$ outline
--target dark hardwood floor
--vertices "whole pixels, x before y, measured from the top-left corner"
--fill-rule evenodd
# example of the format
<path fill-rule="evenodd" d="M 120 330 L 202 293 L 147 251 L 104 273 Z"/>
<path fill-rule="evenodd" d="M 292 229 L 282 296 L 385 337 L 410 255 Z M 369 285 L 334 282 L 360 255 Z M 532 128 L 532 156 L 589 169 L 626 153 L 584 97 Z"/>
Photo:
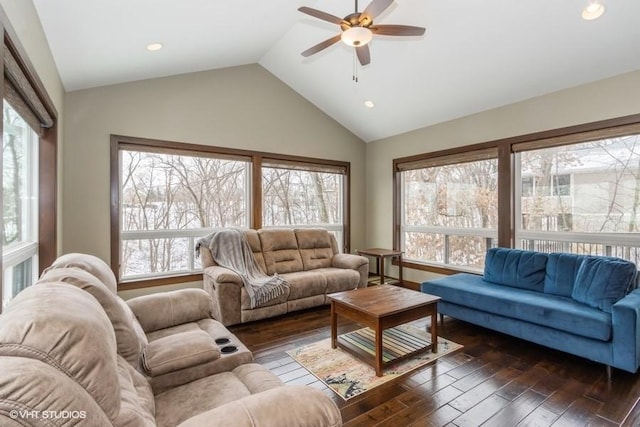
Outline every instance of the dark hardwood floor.
<path fill-rule="evenodd" d="M 330 314 L 327 306 L 229 328 L 253 351 L 256 362 L 267 366 L 286 383 L 305 384 L 323 389 L 340 408 L 345 426 L 498 426 L 640 426 L 640 408 L 637 402 L 640 395 L 640 376 L 614 369 L 612 381 L 607 382 L 605 366 L 446 317 L 440 335 L 464 345 L 462 350 L 439 359 L 434 363 L 347 401 L 343 400 L 287 355 L 286 351 L 330 336 Z M 361 326 L 340 318 L 339 334 L 354 330 Z M 424 319 L 420 325 L 424 327 L 428 319 Z"/>

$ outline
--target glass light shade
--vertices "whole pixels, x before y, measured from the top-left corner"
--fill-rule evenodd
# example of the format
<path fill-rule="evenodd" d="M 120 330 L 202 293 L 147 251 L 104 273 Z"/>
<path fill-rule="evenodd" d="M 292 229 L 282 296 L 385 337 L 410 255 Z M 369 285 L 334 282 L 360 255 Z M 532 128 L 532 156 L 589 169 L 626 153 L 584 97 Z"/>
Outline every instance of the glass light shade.
<path fill-rule="evenodd" d="M 584 8 L 582 12 L 582 18 L 585 20 L 594 20 L 598 18 L 603 15 L 605 9 L 604 5 L 598 2 L 590 2 L 589 5 Z"/>
<path fill-rule="evenodd" d="M 361 27 L 352 27 L 344 31 L 341 36 L 341 40 L 346 44 L 353 47 L 356 47 L 365 45 L 371 41 L 373 35 L 371 31 L 367 28 Z"/>

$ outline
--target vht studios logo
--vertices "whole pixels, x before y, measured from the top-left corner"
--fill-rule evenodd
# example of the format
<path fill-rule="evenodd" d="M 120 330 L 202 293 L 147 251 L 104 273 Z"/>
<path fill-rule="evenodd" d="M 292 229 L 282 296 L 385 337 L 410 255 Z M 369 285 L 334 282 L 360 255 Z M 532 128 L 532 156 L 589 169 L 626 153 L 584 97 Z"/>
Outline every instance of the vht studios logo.
<path fill-rule="evenodd" d="M 86 411 L 49 411 L 27 410 L 12 410 L 9 414 L 10 418 L 15 419 L 86 419 Z"/>

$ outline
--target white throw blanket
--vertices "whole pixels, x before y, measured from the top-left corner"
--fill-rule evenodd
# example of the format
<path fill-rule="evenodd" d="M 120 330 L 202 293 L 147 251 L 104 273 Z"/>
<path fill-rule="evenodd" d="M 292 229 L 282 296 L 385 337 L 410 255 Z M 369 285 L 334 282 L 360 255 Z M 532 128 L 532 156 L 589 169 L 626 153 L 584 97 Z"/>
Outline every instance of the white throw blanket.
<path fill-rule="evenodd" d="M 233 271 L 241 277 L 244 286 L 250 298 L 251 308 L 257 307 L 285 293 L 289 288 L 289 284 L 277 274 L 270 276 L 264 273 L 256 261 L 250 246 L 241 231 L 236 229 L 224 229 L 210 234 L 200 239 L 196 245 L 196 252 L 199 256 L 199 250 L 201 245 L 208 247 L 214 260 L 218 265 Z"/>

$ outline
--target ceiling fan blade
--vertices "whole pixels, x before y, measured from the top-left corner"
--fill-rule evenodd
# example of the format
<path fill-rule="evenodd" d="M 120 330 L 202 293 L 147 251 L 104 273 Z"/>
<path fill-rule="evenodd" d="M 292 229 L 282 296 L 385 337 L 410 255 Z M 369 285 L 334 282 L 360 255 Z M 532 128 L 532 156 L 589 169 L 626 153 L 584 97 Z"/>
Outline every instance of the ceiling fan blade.
<path fill-rule="evenodd" d="M 341 33 L 335 36 L 322 42 L 315 45 L 301 53 L 302 56 L 307 57 L 319 52 L 339 41 L 340 41 L 341 37 Z"/>
<path fill-rule="evenodd" d="M 297 9 L 301 12 L 322 20 L 339 25 L 345 23 L 344 19 L 338 17 L 322 11 L 304 6 Z"/>
<path fill-rule="evenodd" d="M 365 9 L 362 13 L 359 19 L 359 23 L 362 25 L 366 25 L 372 22 L 375 17 L 376 17 L 390 6 L 393 2 L 393 0 L 373 0 Z"/>
<path fill-rule="evenodd" d="M 356 53 L 359 61 L 362 66 L 364 66 L 370 63 L 370 50 L 368 44 L 367 45 L 356 47 Z"/>
<path fill-rule="evenodd" d="M 394 36 L 419 36 L 425 34 L 425 28 L 421 27 L 410 26 L 402 25 L 374 25 L 369 28 L 374 34 Z"/>

